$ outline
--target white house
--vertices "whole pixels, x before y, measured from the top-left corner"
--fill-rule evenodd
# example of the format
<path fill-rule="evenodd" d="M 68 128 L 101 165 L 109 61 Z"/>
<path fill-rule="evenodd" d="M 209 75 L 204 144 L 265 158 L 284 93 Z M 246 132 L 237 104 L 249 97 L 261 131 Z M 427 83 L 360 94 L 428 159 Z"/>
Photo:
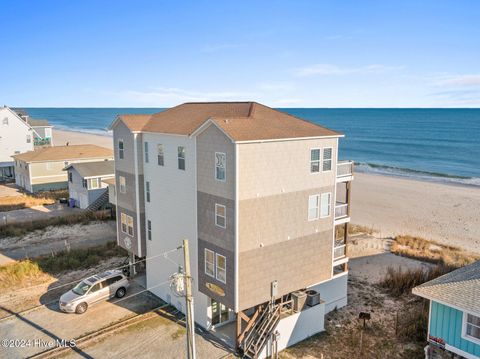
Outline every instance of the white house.
<path fill-rule="evenodd" d="M 13 180 L 15 176 L 14 167 L 14 161 L 11 156 L 33 150 L 34 148 L 34 132 L 31 126 L 25 121 L 15 112 L 7 106 L 2 107 L 4 108 L 0 108 L 0 181 L 9 180 Z"/>

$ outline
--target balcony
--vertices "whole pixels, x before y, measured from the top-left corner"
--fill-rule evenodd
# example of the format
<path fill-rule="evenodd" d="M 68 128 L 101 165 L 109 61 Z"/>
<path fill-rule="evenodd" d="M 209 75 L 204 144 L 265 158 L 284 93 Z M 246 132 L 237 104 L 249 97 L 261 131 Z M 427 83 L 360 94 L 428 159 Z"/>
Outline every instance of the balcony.
<path fill-rule="evenodd" d="M 51 139 L 49 138 L 41 138 L 38 137 L 34 138 L 34 146 L 46 146 L 46 145 L 50 146 L 51 144 Z"/>
<path fill-rule="evenodd" d="M 335 225 L 337 225 L 345 223 L 350 221 L 349 210 L 349 204 L 347 203 L 340 202 L 336 202 L 335 209 Z"/>
<path fill-rule="evenodd" d="M 339 161 L 337 164 L 337 182 L 347 182 L 353 180 L 354 162 L 352 161 Z"/>

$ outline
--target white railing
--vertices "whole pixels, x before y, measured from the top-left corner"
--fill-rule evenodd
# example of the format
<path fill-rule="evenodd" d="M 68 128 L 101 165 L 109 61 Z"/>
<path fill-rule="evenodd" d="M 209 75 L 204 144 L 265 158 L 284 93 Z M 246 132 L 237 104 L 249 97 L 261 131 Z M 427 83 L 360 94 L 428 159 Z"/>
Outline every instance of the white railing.
<path fill-rule="evenodd" d="M 346 246 L 344 243 L 343 245 L 335 246 L 334 249 L 334 260 L 337 259 L 341 258 L 346 256 Z"/>
<path fill-rule="evenodd" d="M 354 175 L 353 174 L 354 162 L 352 161 L 339 161 L 337 164 L 337 177 L 341 177 Z"/>
<path fill-rule="evenodd" d="M 337 202 L 336 206 L 335 207 L 335 219 L 346 217 L 348 216 L 348 204 L 346 203 Z"/>

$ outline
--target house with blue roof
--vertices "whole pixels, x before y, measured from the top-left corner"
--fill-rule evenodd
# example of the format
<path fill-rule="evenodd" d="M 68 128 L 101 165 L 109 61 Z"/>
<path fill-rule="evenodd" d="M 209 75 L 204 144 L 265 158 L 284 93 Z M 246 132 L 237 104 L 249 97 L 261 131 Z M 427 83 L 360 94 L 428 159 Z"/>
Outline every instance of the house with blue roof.
<path fill-rule="evenodd" d="M 470 265 L 463 267 L 414 288 L 412 293 L 430 301 L 428 332 L 427 336 L 428 344 L 425 350 L 427 359 L 462 358 L 472 359 L 480 357 L 480 260 Z"/>

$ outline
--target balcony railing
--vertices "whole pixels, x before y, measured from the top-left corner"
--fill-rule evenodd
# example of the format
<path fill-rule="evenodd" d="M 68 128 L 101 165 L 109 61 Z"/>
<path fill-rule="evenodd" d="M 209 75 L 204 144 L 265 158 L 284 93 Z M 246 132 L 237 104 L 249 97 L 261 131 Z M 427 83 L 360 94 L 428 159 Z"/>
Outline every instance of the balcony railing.
<path fill-rule="evenodd" d="M 334 260 L 345 257 L 346 255 L 346 246 L 344 243 L 343 245 L 335 246 L 334 249 Z"/>
<path fill-rule="evenodd" d="M 50 145 L 51 143 L 51 139 L 49 138 L 35 138 L 34 141 L 34 146 L 39 146 Z"/>
<path fill-rule="evenodd" d="M 339 161 L 337 164 L 337 177 L 344 177 L 353 175 L 354 163 L 353 161 Z"/>
<path fill-rule="evenodd" d="M 341 218 L 348 217 L 348 203 L 345 203 L 337 202 L 335 206 L 335 219 L 339 219 Z"/>

